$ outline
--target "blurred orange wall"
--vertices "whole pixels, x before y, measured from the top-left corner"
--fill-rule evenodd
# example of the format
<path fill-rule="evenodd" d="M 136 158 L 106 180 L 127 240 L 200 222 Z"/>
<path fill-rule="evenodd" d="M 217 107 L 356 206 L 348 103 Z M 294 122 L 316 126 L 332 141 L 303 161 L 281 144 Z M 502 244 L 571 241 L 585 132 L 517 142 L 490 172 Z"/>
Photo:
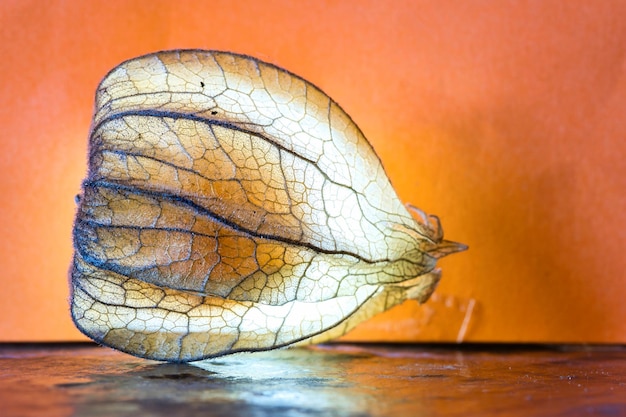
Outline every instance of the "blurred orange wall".
<path fill-rule="evenodd" d="M 449 238 L 470 244 L 470 251 L 443 260 L 444 278 L 432 301 L 422 307 L 410 302 L 364 324 L 347 337 L 351 340 L 551 342 L 626 342 L 626 156 L 626 1 L 559 1 L 244 1 L 3 1 L 0 5 L 0 136 L 0 257 L 0 341 L 43 341 L 84 340 L 69 320 L 67 274 L 70 261 L 74 200 L 86 171 L 86 147 L 96 85 L 105 73 L 123 60 L 155 50 L 178 48 L 224 49 L 252 55 L 284 67 L 321 87 L 344 107 L 366 134 L 379 154 L 401 198 L 441 217 Z"/>

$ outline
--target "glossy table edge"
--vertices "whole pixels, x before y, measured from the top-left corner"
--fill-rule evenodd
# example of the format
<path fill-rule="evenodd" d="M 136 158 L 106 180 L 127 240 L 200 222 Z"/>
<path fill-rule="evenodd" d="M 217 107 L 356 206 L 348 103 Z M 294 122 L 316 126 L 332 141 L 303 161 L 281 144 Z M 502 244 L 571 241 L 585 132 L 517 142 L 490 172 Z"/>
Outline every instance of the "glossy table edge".
<path fill-rule="evenodd" d="M 454 344 L 371 344 L 337 343 L 256 353 L 236 354 L 188 364 L 170 364 L 141 359 L 90 343 L 0 343 L 0 401 L 7 416 L 52 415 L 68 416 L 125 415 L 168 416 L 172 414 L 215 416 L 264 415 L 271 416 L 364 416 L 421 415 L 444 416 L 479 415 L 544 415 L 549 416 L 626 415 L 626 345 Z"/>

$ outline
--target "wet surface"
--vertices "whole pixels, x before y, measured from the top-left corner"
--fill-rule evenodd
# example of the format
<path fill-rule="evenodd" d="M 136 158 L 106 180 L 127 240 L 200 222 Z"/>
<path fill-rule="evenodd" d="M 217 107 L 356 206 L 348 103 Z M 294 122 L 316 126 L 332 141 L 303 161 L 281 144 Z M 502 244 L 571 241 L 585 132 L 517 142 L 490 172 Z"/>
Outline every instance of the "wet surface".
<path fill-rule="evenodd" d="M 587 348 L 479 347 L 470 348 L 418 346 L 331 345 L 252 354 L 238 354 L 188 365 L 165 364 L 136 358 L 105 348 L 84 344 L 52 346 L 40 345 L 0 345 L 0 415 L 5 416 L 254 416 L 464 416 L 468 415 L 547 416 L 626 416 L 626 347 Z"/>

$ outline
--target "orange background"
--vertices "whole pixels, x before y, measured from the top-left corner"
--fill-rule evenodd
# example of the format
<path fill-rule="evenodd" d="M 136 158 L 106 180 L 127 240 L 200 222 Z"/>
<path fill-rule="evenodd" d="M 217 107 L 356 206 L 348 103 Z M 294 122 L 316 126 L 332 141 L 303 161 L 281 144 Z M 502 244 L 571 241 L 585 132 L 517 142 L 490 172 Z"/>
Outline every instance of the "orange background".
<path fill-rule="evenodd" d="M 626 161 L 626 2 L 560 1 L 270 1 L 94 1 L 3 1 L 0 5 L 0 196 L 0 286 L 0 341 L 40 341 L 85 340 L 69 321 L 67 275 L 70 260 L 74 199 L 86 170 L 86 147 L 96 85 L 109 69 L 126 59 L 155 50 L 178 48 L 222 49 L 249 54 L 282 66 L 319 86 L 345 108 L 373 144 L 401 198 L 441 217 L 448 238 L 468 243 L 471 250 L 441 261 L 445 274 L 433 300 L 421 308 L 409 302 L 359 327 L 348 339 L 381 340 L 544 342 L 626 342 Z"/>

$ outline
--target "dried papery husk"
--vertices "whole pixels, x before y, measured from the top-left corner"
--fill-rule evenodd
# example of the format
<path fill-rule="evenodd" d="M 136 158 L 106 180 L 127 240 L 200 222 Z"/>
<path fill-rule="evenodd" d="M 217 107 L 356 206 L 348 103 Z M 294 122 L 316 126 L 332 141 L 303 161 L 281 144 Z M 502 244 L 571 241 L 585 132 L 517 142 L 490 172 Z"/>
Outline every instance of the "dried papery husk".
<path fill-rule="evenodd" d="M 439 220 L 410 205 L 413 217 L 398 198 L 370 144 L 346 113 L 332 100 L 312 84 L 280 68 L 243 55 L 213 51 L 183 50 L 154 53 L 122 63 L 107 75 L 97 89 L 95 114 L 90 136 L 89 171 L 83 187 L 74 228 L 75 254 L 71 274 L 73 319 L 80 330 L 99 343 L 145 358 L 177 362 L 192 361 L 240 351 L 266 350 L 298 343 L 316 343 L 340 336 L 360 322 L 408 299 L 426 302 L 441 276 L 435 265 L 439 257 L 465 249 L 463 245 L 444 240 Z"/>

